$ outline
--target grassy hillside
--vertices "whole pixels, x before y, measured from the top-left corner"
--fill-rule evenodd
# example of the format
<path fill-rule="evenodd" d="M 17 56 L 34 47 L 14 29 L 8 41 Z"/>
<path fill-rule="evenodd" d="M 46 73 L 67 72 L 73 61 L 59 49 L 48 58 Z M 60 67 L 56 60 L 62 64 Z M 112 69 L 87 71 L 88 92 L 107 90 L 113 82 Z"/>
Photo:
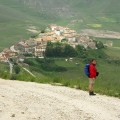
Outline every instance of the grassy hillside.
<path fill-rule="evenodd" d="M 119 7 L 120 1 L 118 0 L 100 0 L 102 1 L 94 0 L 73 0 L 61 0 L 63 1 L 57 0 L 28 0 L 0 0 L 0 39 L 1 43 L 0 46 L 0 50 L 4 48 L 5 47 L 9 46 L 15 42 L 15 41 L 19 41 L 21 39 L 25 39 L 31 36 L 32 33 L 28 32 L 27 30 L 30 26 L 34 26 L 38 29 L 42 29 L 46 26 L 51 23 L 56 23 L 60 25 L 63 25 L 68 26 L 79 31 L 82 29 L 86 28 L 99 29 L 104 29 L 116 31 L 120 31 L 120 26 L 119 28 L 120 22 L 120 11 Z"/>
<path fill-rule="evenodd" d="M 56 66 L 64 67 L 68 70 L 66 71 L 60 71 L 62 72 L 44 70 L 40 67 L 41 65 L 41 64 L 38 60 L 36 61 L 35 59 L 31 59 L 27 60 L 31 62 L 28 63 L 35 63 L 31 66 L 29 67 L 25 67 L 28 69 L 36 76 L 35 78 L 30 75 L 25 71 L 21 68 L 21 69 L 20 73 L 16 75 L 15 74 L 11 75 L 13 76 L 9 75 L 9 69 L 8 65 L 6 65 L 0 64 L 2 67 L 2 74 L 0 71 L 0 77 L 8 79 L 16 79 L 25 81 L 29 81 L 41 83 L 48 83 L 56 85 L 57 82 L 57 84 L 59 83 L 65 86 L 66 86 L 79 89 L 86 90 L 88 91 L 88 78 L 85 76 L 84 71 L 84 67 L 86 63 L 81 59 L 77 59 L 75 58 L 71 61 L 65 61 L 65 59 L 60 59 L 56 58 L 58 59 L 54 59 L 54 63 L 51 64 L 51 66 L 58 65 Z M 118 63 L 112 61 L 112 62 L 103 61 L 98 59 L 97 60 L 97 69 L 100 73 L 99 77 L 97 77 L 95 84 L 95 92 L 112 96 L 120 97 L 120 86 L 119 88 L 120 80 L 117 78 L 120 78 L 120 73 L 119 75 L 120 67 L 120 62 Z M 1 72 L 1 68 L 0 70 Z M 4 68 L 4 72 L 3 70 Z"/>

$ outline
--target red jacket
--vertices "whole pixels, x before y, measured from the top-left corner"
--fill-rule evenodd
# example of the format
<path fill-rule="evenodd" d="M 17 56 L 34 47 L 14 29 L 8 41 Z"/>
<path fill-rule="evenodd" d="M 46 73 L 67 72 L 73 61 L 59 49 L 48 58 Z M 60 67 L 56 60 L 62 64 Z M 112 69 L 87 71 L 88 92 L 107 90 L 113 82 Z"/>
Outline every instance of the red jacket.
<path fill-rule="evenodd" d="M 97 68 L 96 70 L 96 65 L 94 64 L 90 64 L 89 68 L 89 72 L 90 74 L 89 78 L 96 78 Z"/>

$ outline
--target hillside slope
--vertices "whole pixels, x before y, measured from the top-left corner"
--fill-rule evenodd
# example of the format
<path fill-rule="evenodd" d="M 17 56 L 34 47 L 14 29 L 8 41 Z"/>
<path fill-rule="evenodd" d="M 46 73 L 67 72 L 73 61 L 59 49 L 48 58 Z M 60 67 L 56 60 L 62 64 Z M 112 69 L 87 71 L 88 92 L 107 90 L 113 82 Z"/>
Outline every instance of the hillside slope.
<path fill-rule="evenodd" d="M 34 120 L 32 119 L 39 120 L 74 120 L 104 120 L 120 120 L 120 99 L 105 96 L 99 95 L 93 96 L 89 96 L 87 92 L 77 90 L 69 88 L 40 84 L 27 82 L 12 81 L 4 80 L 0 79 L 0 120 L 29 120 Z"/>
<path fill-rule="evenodd" d="M 0 48 L 1 49 L 12 44 L 16 41 L 30 37 L 32 33 L 28 32 L 27 29 L 31 26 L 35 26 L 37 30 L 38 29 L 42 29 L 49 24 L 54 23 L 55 23 L 68 26 L 79 31 L 82 29 L 88 28 L 97 29 L 111 30 L 116 31 L 120 31 L 120 26 L 119 28 L 120 22 L 120 11 L 119 7 L 120 1 L 118 0 L 100 0 L 102 1 L 94 0 L 65 0 L 61 0 L 63 1 L 57 0 L 28 0 L 0 0 L 0 39 L 1 43 Z"/>

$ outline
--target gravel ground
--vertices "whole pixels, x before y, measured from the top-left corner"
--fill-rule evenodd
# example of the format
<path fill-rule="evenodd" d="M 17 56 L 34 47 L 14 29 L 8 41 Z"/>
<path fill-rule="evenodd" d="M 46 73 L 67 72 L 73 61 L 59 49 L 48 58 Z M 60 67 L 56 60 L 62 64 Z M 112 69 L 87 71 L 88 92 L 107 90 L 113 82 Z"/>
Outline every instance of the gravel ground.
<path fill-rule="evenodd" d="M 0 79 L 0 120 L 120 120 L 120 99 L 112 97 L 103 96 L 98 94 L 95 96 L 89 96 L 87 92 L 79 90 L 69 88 L 65 87 L 48 85 L 49 84 L 40 84 L 28 82 L 13 81 Z"/>

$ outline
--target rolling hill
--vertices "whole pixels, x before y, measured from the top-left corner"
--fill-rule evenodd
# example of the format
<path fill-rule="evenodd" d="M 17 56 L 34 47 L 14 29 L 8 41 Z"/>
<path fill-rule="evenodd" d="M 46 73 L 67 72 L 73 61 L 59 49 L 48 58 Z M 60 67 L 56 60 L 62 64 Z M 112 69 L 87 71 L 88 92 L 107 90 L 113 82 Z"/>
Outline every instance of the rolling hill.
<path fill-rule="evenodd" d="M 0 0 L 0 39 L 1 43 L 0 46 L 0 50 L 11 45 L 17 41 L 28 38 L 34 33 L 27 31 L 28 28 L 33 27 L 37 30 L 41 30 L 45 28 L 48 24 L 55 23 L 61 25 L 68 26 L 71 28 L 75 29 L 79 32 L 83 29 L 100 29 L 116 31 L 120 32 L 120 26 L 119 28 L 120 22 L 120 8 L 119 10 L 120 1 L 118 0 L 100 0 L 102 1 L 94 0 L 65 0 L 61 0 L 63 1 L 57 0 L 28 0 Z"/>

